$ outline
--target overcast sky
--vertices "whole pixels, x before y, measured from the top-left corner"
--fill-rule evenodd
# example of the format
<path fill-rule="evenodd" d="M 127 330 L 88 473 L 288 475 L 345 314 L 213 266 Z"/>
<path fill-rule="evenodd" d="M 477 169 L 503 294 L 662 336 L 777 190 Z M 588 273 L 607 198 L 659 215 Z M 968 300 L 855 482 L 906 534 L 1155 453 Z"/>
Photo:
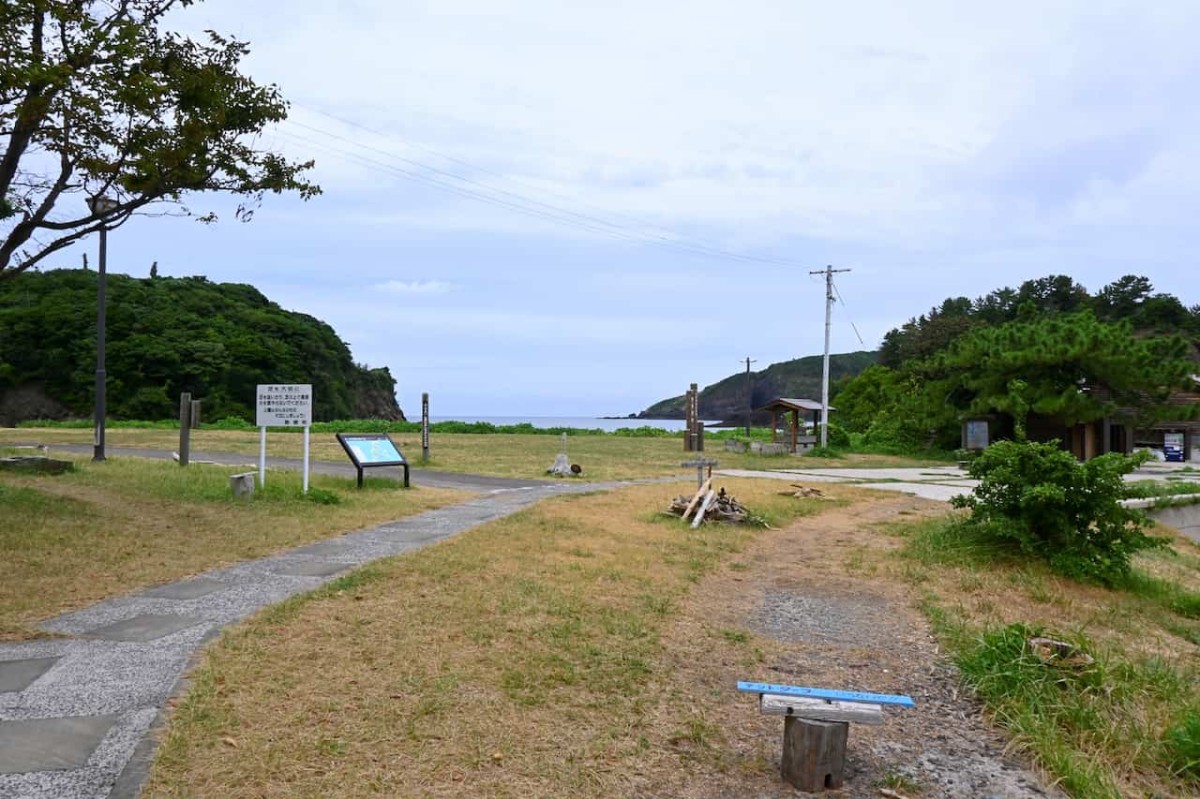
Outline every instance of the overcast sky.
<path fill-rule="evenodd" d="M 331 323 L 362 364 L 391 367 L 402 409 L 417 416 L 421 391 L 431 392 L 434 415 L 620 415 L 737 372 L 748 355 L 756 368 L 823 350 L 824 286 L 809 270 L 840 268 L 832 350 L 875 349 L 884 333 L 951 295 L 975 296 L 1049 274 L 1069 274 L 1093 292 L 1124 274 L 1140 274 L 1189 305 L 1200 303 L 1194 254 L 1200 196 L 1199 5 L 1194 0 L 977 3 L 927 0 L 828 3 L 803 0 L 608 0 L 602 3 L 460 0 L 293 0 L 287 4 L 211 0 L 173 14 L 172 25 L 193 31 L 210 28 L 251 41 L 246 68 L 258 81 L 277 83 L 292 104 L 291 120 L 266 135 L 264 145 L 318 161 L 314 176 L 326 193 L 312 202 L 269 196 L 251 224 L 154 219 L 127 225 L 109 237 L 111 269 L 143 277 L 156 259 L 161 274 L 251 283 L 285 307 Z M 224 206 L 194 197 L 196 210 Z"/>

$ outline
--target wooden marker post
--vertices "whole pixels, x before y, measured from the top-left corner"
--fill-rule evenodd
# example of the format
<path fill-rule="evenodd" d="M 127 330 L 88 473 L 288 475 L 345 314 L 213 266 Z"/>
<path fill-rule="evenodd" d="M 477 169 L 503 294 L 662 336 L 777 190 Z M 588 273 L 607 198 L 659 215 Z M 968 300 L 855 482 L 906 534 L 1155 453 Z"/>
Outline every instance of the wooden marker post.
<path fill-rule="evenodd" d="M 849 722 L 811 720 L 790 716 L 785 718 L 785 724 L 780 776 L 800 791 L 814 793 L 829 789 L 836 789 L 842 787 Z"/>
<path fill-rule="evenodd" d="M 430 425 L 429 414 L 429 394 L 426 392 L 422 394 L 422 431 L 421 435 L 422 447 L 422 457 L 423 461 L 428 461 L 430 454 L 430 433 L 429 429 Z"/>
<path fill-rule="evenodd" d="M 189 464 L 191 422 L 193 407 L 190 393 L 185 392 L 180 394 L 180 424 L 179 457 L 178 462 L 181 467 L 185 467 Z"/>

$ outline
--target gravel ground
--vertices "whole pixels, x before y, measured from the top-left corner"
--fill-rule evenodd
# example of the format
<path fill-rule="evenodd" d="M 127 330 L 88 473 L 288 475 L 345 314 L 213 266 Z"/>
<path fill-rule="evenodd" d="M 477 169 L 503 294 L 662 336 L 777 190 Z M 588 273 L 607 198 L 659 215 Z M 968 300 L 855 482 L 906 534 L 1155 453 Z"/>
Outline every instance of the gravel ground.
<path fill-rule="evenodd" d="M 707 799 L 774 799 L 801 794 L 779 778 L 783 720 L 758 713 L 756 697 L 731 691 L 735 681 L 742 680 L 909 695 L 916 708 L 886 707 L 882 726 L 851 725 L 843 787 L 822 794 L 841 799 L 879 799 L 885 786 L 910 799 L 1060 799 L 1064 796 L 1011 752 L 1005 737 L 984 719 L 981 706 L 962 688 L 953 667 L 940 652 L 924 617 L 914 608 L 919 591 L 871 565 L 899 542 L 872 528 L 873 524 L 944 510 L 943 506 L 907 496 L 875 497 L 805 519 L 784 530 L 765 533 L 741 556 L 736 569 L 727 569 L 706 580 L 688 600 L 684 620 L 669 638 L 677 685 L 689 686 L 692 706 L 705 709 L 704 719 L 723 734 L 718 757 L 724 763 L 685 785 L 664 786 L 652 783 L 638 796 Z M 739 629 L 751 633 L 749 643 L 729 645 Z"/>

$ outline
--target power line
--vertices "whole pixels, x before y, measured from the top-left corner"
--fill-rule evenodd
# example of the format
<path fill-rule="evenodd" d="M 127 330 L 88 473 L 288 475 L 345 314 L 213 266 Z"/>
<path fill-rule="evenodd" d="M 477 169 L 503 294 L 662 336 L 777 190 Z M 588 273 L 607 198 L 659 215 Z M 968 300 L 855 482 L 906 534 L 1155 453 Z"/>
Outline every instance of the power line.
<path fill-rule="evenodd" d="M 836 283 L 833 283 L 833 288 L 838 300 L 846 310 L 847 314 L 847 320 L 854 331 L 859 341 L 861 346 L 866 346 L 864 341 L 855 324 L 849 314 L 847 304 L 840 294 L 840 292 L 837 287 Z"/>
<path fill-rule="evenodd" d="M 712 246 L 690 242 L 677 234 L 670 236 L 633 229 L 595 215 L 587 214 L 484 183 L 438 167 L 304 123 L 288 120 L 290 124 L 357 148 L 376 152 L 391 160 L 407 164 L 425 172 L 414 172 L 393 164 L 386 164 L 355 152 L 325 145 L 283 129 L 282 134 L 303 142 L 320 146 L 354 159 L 383 167 L 402 177 L 468 198 L 490 203 L 511 210 L 590 232 L 642 244 L 650 244 L 694 255 L 781 266 L 800 266 L 797 262 L 784 259 L 750 255 Z M 490 174 L 496 173 L 426 148 L 422 148 L 446 158 Z M 387 135 L 323 112 L 318 112 L 338 121 L 381 135 Z M 448 182 L 456 181 L 467 186 Z"/>

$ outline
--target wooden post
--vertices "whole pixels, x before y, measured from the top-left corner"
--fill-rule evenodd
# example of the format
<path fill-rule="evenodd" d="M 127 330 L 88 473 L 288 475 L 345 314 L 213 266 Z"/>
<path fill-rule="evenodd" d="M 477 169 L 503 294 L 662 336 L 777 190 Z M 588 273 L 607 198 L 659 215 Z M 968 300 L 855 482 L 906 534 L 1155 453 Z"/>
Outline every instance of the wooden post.
<path fill-rule="evenodd" d="M 698 418 L 698 384 L 691 384 L 685 398 L 685 417 L 686 421 L 685 450 L 689 452 L 702 450 L 702 442 L 698 440 L 697 432 L 699 423 Z"/>
<path fill-rule="evenodd" d="M 201 410 L 202 400 L 191 400 L 191 407 L 190 426 L 194 429 L 198 429 L 201 421 Z"/>
<path fill-rule="evenodd" d="M 180 396 L 180 426 L 179 459 L 180 466 L 187 467 L 189 459 L 192 405 L 190 392 L 183 392 Z"/>
<path fill-rule="evenodd" d="M 423 461 L 428 461 L 430 452 L 429 433 L 429 393 L 422 393 L 422 457 Z"/>
<path fill-rule="evenodd" d="M 848 722 L 815 721 L 788 716 L 785 722 L 781 770 L 782 778 L 800 791 L 816 793 L 829 788 L 835 789 L 842 787 L 846 745 L 849 726 Z"/>
<path fill-rule="evenodd" d="M 792 410 L 791 433 L 791 451 L 793 454 L 798 452 L 798 439 L 799 417 L 799 412 L 796 408 Z"/>

